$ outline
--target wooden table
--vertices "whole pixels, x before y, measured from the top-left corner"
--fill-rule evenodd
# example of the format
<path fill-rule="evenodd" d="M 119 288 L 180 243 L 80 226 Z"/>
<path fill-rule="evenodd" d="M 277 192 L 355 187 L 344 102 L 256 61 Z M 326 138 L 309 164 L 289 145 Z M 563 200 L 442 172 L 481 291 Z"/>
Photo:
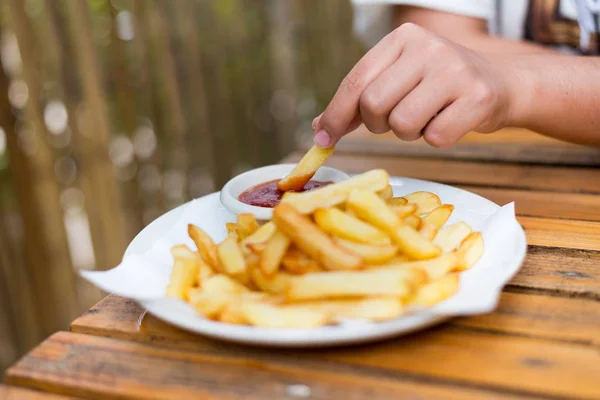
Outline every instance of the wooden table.
<path fill-rule="evenodd" d="M 373 139 L 360 132 L 344 139 L 329 164 L 350 172 L 359 172 L 380 166 L 392 174 L 444 182 L 476 192 L 500 204 L 515 201 L 519 220 L 527 231 L 529 253 L 522 270 L 505 289 L 497 310 L 491 314 L 455 319 L 439 327 L 405 337 L 365 346 L 299 351 L 252 348 L 210 340 L 173 328 L 144 313 L 135 302 L 116 296 L 109 296 L 71 324 L 71 332 L 55 333 L 6 372 L 6 384 L 65 395 L 98 398 L 309 399 L 381 399 L 420 398 L 424 399 L 543 398 L 600 398 L 600 167 L 600 150 L 563 144 L 516 129 L 492 136 L 493 146 L 481 144 L 482 137 L 470 136 L 454 150 L 435 153 L 419 144 L 403 144 L 384 135 Z M 290 156 L 288 162 L 299 159 L 301 151 Z"/>

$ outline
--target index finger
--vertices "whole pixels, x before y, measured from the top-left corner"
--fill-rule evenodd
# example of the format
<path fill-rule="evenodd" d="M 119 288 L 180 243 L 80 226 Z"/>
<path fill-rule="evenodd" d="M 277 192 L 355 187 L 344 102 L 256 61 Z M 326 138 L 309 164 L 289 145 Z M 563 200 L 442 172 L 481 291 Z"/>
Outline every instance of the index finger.
<path fill-rule="evenodd" d="M 398 28 L 383 39 L 364 56 L 359 61 L 346 76 L 343 80 L 331 101 L 320 118 L 315 129 L 316 133 L 322 137 L 324 132 L 330 137 L 328 147 L 333 147 L 341 137 L 347 133 L 352 121 L 358 118 L 360 97 L 365 88 L 398 59 L 403 50 L 402 29 Z"/>

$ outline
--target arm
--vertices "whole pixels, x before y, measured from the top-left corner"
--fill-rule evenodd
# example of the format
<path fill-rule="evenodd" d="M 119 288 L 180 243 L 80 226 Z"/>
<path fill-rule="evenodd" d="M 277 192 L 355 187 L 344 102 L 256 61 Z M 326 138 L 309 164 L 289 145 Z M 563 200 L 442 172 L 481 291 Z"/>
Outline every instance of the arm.
<path fill-rule="evenodd" d="M 502 53 L 556 53 L 551 49 L 531 42 L 511 40 L 496 37 L 489 35 L 487 21 L 483 19 L 467 16 L 454 14 L 436 10 L 410 6 L 394 6 L 394 24 L 399 26 L 407 22 L 414 23 L 432 32 L 473 50 Z"/>
<path fill-rule="evenodd" d="M 490 133 L 507 126 L 523 126 L 565 140 L 585 144 L 600 145 L 600 64 L 600 58 L 586 58 L 550 54 L 479 53 L 436 35 L 414 24 L 404 24 L 385 37 L 362 58 L 344 79 L 324 113 L 314 121 L 315 143 L 321 147 L 331 147 L 343 136 L 362 122 L 371 132 L 382 133 L 391 130 L 402 140 L 415 140 L 423 136 L 426 142 L 435 147 L 447 147 L 457 142 L 465 133 L 472 131 Z"/>

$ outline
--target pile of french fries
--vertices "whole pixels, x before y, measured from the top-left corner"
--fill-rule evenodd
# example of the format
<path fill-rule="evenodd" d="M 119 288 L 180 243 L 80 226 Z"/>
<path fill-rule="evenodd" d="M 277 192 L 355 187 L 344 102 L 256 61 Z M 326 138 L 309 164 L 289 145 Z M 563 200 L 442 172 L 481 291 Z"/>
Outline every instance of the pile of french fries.
<path fill-rule="evenodd" d="M 454 208 L 451 204 L 442 204 L 438 196 L 428 192 L 415 192 L 402 197 L 393 197 L 388 174 L 383 170 L 374 170 L 344 181 L 304 193 L 286 193 L 281 203 L 274 209 L 273 220 L 262 225 L 250 214 L 239 214 L 236 223 L 227 223 L 228 236 L 218 245 L 198 226 L 188 225 L 188 234 L 198 247 L 196 252 L 181 244 L 172 248 L 174 263 L 166 294 L 186 301 L 206 318 L 227 323 L 273 328 L 311 328 L 353 320 L 383 321 L 395 318 L 422 307 L 429 307 L 453 295 L 458 289 L 460 272 L 472 267 L 484 252 L 483 238 L 463 221 L 444 227 Z"/>

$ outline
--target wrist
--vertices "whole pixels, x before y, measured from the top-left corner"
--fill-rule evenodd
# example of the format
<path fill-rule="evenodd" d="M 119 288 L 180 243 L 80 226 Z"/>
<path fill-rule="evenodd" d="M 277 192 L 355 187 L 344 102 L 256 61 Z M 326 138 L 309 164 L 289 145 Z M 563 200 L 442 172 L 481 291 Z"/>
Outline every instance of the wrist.
<path fill-rule="evenodd" d="M 512 54 L 506 56 L 497 64 L 500 70 L 507 97 L 506 126 L 515 126 L 527 128 L 530 124 L 531 118 L 536 106 L 535 98 L 536 88 L 538 77 L 528 55 Z"/>

